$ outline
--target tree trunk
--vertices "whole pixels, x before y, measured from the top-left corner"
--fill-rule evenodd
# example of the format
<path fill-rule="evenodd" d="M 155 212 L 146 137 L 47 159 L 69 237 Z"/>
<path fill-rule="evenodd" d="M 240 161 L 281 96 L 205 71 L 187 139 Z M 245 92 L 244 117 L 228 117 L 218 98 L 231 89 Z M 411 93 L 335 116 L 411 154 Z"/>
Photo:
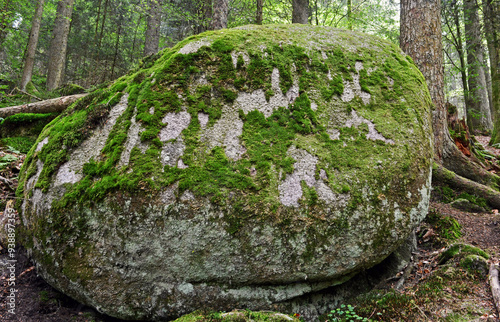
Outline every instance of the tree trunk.
<path fill-rule="evenodd" d="M 491 174 L 478 165 L 470 161 L 456 146 L 451 139 L 447 125 L 447 111 L 444 103 L 443 58 L 443 53 L 441 37 L 441 0 L 401 0 L 400 45 L 403 51 L 411 57 L 424 76 L 426 80 L 433 103 L 432 117 L 434 137 L 434 159 L 446 168 L 464 177 L 477 182 L 497 188 L 500 182 L 499 177 Z"/>
<path fill-rule="evenodd" d="M 120 17 L 118 24 L 117 35 L 115 45 L 115 50 L 112 64 L 111 69 L 111 75 L 110 79 L 113 80 L 114 78 L 114 71 L 118 55 L 119 46 L 120 38 L 122 31 L 122 23 L 123 17 L 121 14 Z"/>
<path fill-rule="evenodd" d="M 54 28 L 49 53 L 47 80 L 47 90 L 51 91 L 57 88 L 61 85 L 64 68 L 68 37 L 70 26 L 71 17 L 73 9 L 74 0 L 60 0 L 58 4 Z"/>
<path fill-rule="evenodd" d="M 307 24 L 308 22 L 309 4 L 309 0 L 292 0 L 292 23 Z"/>
<path fill-rule="evenodd" d="M 36 51 L 36 48 L 38 43 L 39 33 L 41 22 L 43 12 L 44 0 L 38 0 L 37 5 L 34 16 L 32 21 L 32 25 L 27 48 L 24 65 L 22 79 L 21 77 L 20 87 L 22 91 L 26 90 L 27 84 L 31 81 Z"/>
<path fill-rule="evenodd" d="M 485 0 L 484 3 L 485 23 L 490 62 L 490 70 L 492 82 L 492 97 L 493 109 L 495 112 L 495 118 L 494 128 L 490 144 L 500 143 L 500 28 L 500 4 L 494 0 Z"/>
<path fill-rule="evenodd" d="M 461 29 L 460 19 L 459 14 L 459 10 L 457 6 L 456 1 L 453 1 L 453 5 L 452 9 L 453 13 L 455 26 L 457 30 L 457 34 L 456 41 L 457 42 L 456 47 L 459 56 L 460 64 L 460 68 L 464 97 L 464 102 L 467 102 L 469 90 L 468 89 L 467 77 L 465 60 L 465 56 L 463 48 L 463 43 Z"/>
<path fill-rule="evenodd" d="M 162 7 L 161 0 L 149 0 L 148 3 L 147 26 L 145 36 L 144 56 L 148 56 L 157 53 L 159 48 L 160 31 L 161 17 L 161 9 Z"/>
<path fill-rule="evenodd" d="M 493 100 L 491 76 L 490 71 L 488 67 L 488 59 L 485 54 L 483 65 L 484 67 L 485 80 L 486 80 L 488 99 L 488 103 L 490 111 L 492 122 L 494 122 L 494 117 Z M 483 46 L 483 53 L 487 53 L 486 52 Z"/>
<path fill-rule="evenodd" d="M 70 105 L 79 99 L 87 95 L 88 94 L 75 94 L 77 95 L 66 96 L 23 105 L 1 108 L 0 109 L 0 117 L 5 118 L 11 115 L 22 113 L 46 113 L 61 112 L 65 109 Z"/>
<path fill-rule="evenodd" d="M 352 0 L 347 0 L 347 15 L 348 25 L 348 29 L 350 30 L 354 29 L 352 27 Z"/>
<path fill-rule="evenodd" d="M 261 25 L 263 21 L 263 0 L 257 0 L 256 3 L 256 18 L 255 23 L 259 25 Z"/>
<path fill-rule="evenodd" d="M 478 9 L 476 0 L 464 0 L 464 15 L 465 35 L 467 47 L 468 79 L 469 94 L 466 102 L 467 112 L 467 119 L 468 125 L 472 132 L 486 132 L 492 129 L 491 115 L 488 98 L 486 81 L 484 71 L 484 58 L 481 35 L 481 28 L 479 20 Z"/>
<path fill-rule="evenodd" d="M 227 28 L 228 8 L 229 10 L 228 4 L 228 0 L 215 0 L 214 5 L 213 13 L 212 28 L 214 30 L 224 29 Z"/>

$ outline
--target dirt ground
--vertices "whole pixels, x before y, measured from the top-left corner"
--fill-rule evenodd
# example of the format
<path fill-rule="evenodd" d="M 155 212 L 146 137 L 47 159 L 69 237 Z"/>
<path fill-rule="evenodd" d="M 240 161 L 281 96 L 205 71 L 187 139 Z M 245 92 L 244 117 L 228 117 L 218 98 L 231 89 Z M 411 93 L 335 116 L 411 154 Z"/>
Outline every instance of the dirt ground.
<path fill-rule="evenodd" d="M 408 314 L 400 311 L 395 315 L 386 314 L 383 306 L 375 307 L 369 317 L 375 320 L 390 321 L 498 321 L 498 314 L 494 306 L 487 277 L 473 277 L 466 279 L 468 272 L 457 270 L 462 283 L 458 285 L 451 283 L 434 294 L 432 289 L 425 289 L 437 278 L 441 278 L 442 268 L 438 263 L 439 256 L 445 249 L 445 244 L 432 242 L 437 237 L 425 222 L 420 228 L 419 248 L 414 254 L 412 269 L 408 271 L 404 284 L 397 286 L 398 277 L 388 281 L 382 289 L 394 288 L 394 294 L 404 295 L 410 301 L 401 306 L 401 310 L 408 309 Z M 54 289 L 38 276 L 35 268 L 23 249 L 17 247 L 12 258 L 6 249 L 0 250 L 0 321 L 116 321 L 123 321 L 102 315 L 93 309 L 82 305 Z M 472 213 L 459 210 L 434 198 L 429 210 L 444 216 L 449 216 L 457 220 L 462 227 L 462 235 L 458 241 L 479 247 L 491 255 L 490 262 L 497 262 L 500 257 L 500 215 L 496 209 L 480 213 Z M 16 179 L 24 156 L 0 147 L 0 159 L 8 153 L 18 158 L 0 172 L 0 209 L 4 210 L 6 201 L 14 197 L 13 190 L 17 183 Z M 15 307 L 9 306 L 11 302 L 10 269 L 15 266 Z M 4 215 L 4 211 L 0 211 L 0 219 Z M 496 149 L 493 153 L 500 154 L 500 150 Z M 422 294 L 427 294 L 427 298 L 422 298 Z M 17 262 L 9 261 L 13 259 Z"/>

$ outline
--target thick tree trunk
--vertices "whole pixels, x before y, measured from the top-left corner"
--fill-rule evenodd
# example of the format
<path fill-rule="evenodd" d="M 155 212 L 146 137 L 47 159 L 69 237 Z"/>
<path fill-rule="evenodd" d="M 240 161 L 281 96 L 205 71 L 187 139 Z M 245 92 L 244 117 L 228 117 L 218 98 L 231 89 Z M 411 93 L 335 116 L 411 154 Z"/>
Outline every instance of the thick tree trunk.
<path fill-rule="evenodd" d="M 469 94 L 466 102 L 467 112 L 467 120 L 469 128 L 473 131 L 486 132 L 493 128 L 487 91 L 487 87 L 483 64 L 484 58 L 481 35 L 481 28 L 476 0 L 464 0 L 464 15 L 465 35 L 467 48 L 468 80 Z"/>
<path fill-rule="evenodd" d="M 86 96 L 88 94 L 75 94 L 77 95 L 72 95 L 31 103 L 23 105 L 1 108 L 0 109 L 0 117 L 5 118 L 12 115 L 20 113 L 48 113 L 61 112 L 67 108 L 70 105 L 79 99 Z"/>
<path fill-rule="evenodd" d="M 32 25 L 27 48 L 24 65 L 22 79 L 21 77 L 20 87 L 22 91 L 26 90 L 27 84 L 31 81 L 35 58 L 36 50 L 38 42 L 41 20 L 43 12 L 44 0 L 38 0 L 37 5 L 34 16 L 32 21 Z"/>
<path fill-rule="evenodd" d="M 426 79 L 429 90 L 434 106 L 432 112 L 434 139 L 434 159 L 448 169 L 455 172 L 459 175 L 474 181 L 497 188 L 500 178 L 491 174 L 478 165 L 470 161 L 456 146 L 451 139 L 447 125 L 447 111 L 444 103 L 443 60 L 443 53 L 441 37 L 441 0 L 401 0 L 401 6 L 400 45 L 404 52 L 410 55 Z"/>
<path fill-rule="evenodd" d="M 309 0 L 292 0 L 292 23 L 307 24 L 308 24 L 309 8 Z"/>
<path fill-rule="evenodd" d="M 492 102 L 495 118 L 494 128 L 490 144 L 500 143 L 500 2 L 493 0 L 484 0 L 484 11 L 486 32 L 490 62 L 490 68 L 492 87 Z"/>
<path fill-rule="evenodd" d="M 449 136 L 446 120 L 447 112 L 445 108 L 444 94 L 443 65 L 443 51 L 441 37 L 441 25 L 440 21 L 441 4 L 441 0 L 402 0 L 400 4 L 401 6 L 400 39 L 400 46 L 405 53 L 412 57 L 417 66 L 425 77 L 434 106 L 432 113 L 434 137 L 434 141 L 435 159 L 442 162 L 444 148 L 446 139 L 451 140 Z"/>
<path fill-rule="evenodd" d="M 148 56 L 154 54 L 158 52 L 160 35 L 161 13 L 161 6 L 162 8 L 161 0 L 149 0 L 148 3 L 147 28 L 146 27 L 145 37 L 144 56 Z"/>
<path fill-rule="evenodd" d="M 49 53 L 49 57 L 47 79 L 47 90 L 51 91 L 57 88 L 62 84 L 63 72 L 65 67 L 65 63 L 67 44 L 68 36 L 70 28 L 70 24 L 73 8 L 74 0 L 60 0 L 58 4 L 54 28 Z"/>
<path fill-rule="evenodd" d="M 259 25 L 261 25 L 263 21 L 263 0 L 257 0 L 256 3 L 256 18 L 255 23 Z"/>
<path fill-rule="evenodd" d="M 228 0 L 215 0 L 214 2 L 213 13 L 212 28 L 213 30 L 217 30 L 227 28 L 228 11 L 229 7 L 228 4 Z"/>

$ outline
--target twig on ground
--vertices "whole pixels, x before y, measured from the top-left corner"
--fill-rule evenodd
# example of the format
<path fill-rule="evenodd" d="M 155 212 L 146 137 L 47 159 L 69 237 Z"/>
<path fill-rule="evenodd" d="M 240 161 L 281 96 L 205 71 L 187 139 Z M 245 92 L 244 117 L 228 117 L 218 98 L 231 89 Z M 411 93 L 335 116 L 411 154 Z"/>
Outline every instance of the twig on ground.
<path fill-rule="evenodd" d="M 16 90 L 22 93 L 23 94 L 27 95 L 39 101 L 41 101 L 44 99 L 38 98 L 38 97 L 31 94 L 18 88 L 19 87 L 15 87 L 13 90 L 13 91 Z"/>

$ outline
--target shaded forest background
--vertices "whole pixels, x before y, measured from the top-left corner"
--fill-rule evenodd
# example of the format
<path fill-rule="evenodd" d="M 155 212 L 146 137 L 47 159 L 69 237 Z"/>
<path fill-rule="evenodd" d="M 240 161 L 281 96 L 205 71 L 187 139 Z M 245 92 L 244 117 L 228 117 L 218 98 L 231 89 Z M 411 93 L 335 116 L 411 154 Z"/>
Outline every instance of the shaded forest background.
<path fill-rule="evenodd" d="M 207 0 L 82 0 L 68 1 L 46 0 L 43 6 L 43 13 L 41 17 L 39 38 L 35 53 L 32 85 L 29 89 L 41 91 L 45 90 L 50 61 L 51 40 L 56 32 L 55 22 L 58 3 L 72 3 L 73 7 L 69 27 L 63 77 L 56 87 L 71 83 L 87 88 L 118 78 L 138 63 L 144 56 L 161 49 L 173 46 L 177 42 L 188 36 L 211 29 L 217 3 Z M 315 25 L 324 25 L 363 31 L 378 35 L 397 44 L 399 32 L 399 4 L 391 0 L 361 0 L 335 1 L 311 0 L 308 5 L 308 23 Z M 38 1 L 0 0 L 0 79 L 3 83 L 4 94 L 13 84 L 20 84 L 28 47 L 28 43 Z M 249 24 L 292 23 L 292 0 L 230 0 L 227 4 L 227 28 Z M 157 48 L 152 51 L 147 47 L 155 31 L 158 35 Z M 160 22 L 155 26 L 154 18 Z"/>

